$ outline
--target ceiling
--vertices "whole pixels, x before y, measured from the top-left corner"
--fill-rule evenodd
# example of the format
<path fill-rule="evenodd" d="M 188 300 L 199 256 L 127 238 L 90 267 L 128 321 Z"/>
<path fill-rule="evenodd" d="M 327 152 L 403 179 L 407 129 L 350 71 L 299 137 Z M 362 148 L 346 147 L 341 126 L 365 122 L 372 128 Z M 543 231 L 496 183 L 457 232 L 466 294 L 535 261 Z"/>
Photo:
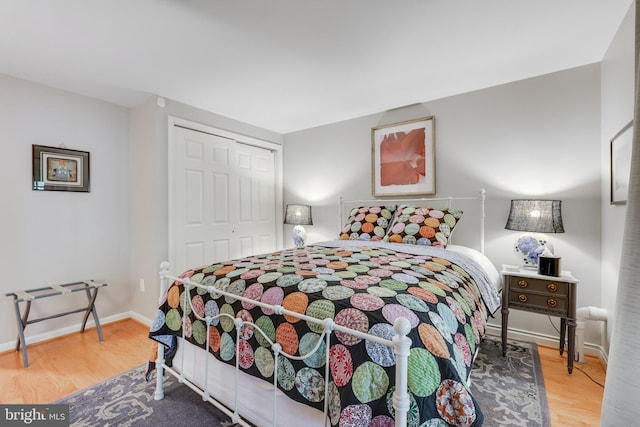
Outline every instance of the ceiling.
<path fill-rule="evenodd" d="M 459 0 L 199 0 L 0 0 L 0 73 L 48 85 L 130 107 L 155 94 L 282 134 L 488 87 L 600 61 L 633 0 Z"/>

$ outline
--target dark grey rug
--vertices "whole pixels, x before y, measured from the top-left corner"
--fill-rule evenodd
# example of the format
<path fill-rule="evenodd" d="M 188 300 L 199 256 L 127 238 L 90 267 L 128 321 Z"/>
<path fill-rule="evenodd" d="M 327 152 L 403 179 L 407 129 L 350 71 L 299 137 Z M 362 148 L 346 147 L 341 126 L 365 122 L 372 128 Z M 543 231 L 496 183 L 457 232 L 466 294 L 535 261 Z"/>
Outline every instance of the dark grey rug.
<path fill-rule="evenodd" d="M 206 403 L 193 391 L 167 374 L 165 381 L 165 398 L 160 401 L 154 400 L 155 376 L 153 381 L 146 382 L 144 377 L 146 366 L 141 366 L 91 387 L 80 391 L 56 402 L 70 405 L 70 420 L 72 426 L 139 426 L 143 427 L 182 426 L 228 427 L 234 425 L 227 416 L 211 405 Z M 510 342 L 506 357 L 502 356 L 500 341 L 488 336 L 483 341 L 472 374 L 472 391 L 479 403 L 485 416 L 485 427 L 501 426 L 546 427 L 550 426 L 546 396 L 536 344 Z"/>
<path fill-rule="evenodd" d="M 539 356 L 536 344 L 510 341 L 507 345 L 506 357 L 502 357 L 502 348 L 500 339 L 485 336 L 481 345 L 471 376 L 472 380 L 471 389 L 483 412 L 485 419 L 484 425 L 488 427 L 498 426 L 545 427 L 551 426 L 546 394 Z"/>

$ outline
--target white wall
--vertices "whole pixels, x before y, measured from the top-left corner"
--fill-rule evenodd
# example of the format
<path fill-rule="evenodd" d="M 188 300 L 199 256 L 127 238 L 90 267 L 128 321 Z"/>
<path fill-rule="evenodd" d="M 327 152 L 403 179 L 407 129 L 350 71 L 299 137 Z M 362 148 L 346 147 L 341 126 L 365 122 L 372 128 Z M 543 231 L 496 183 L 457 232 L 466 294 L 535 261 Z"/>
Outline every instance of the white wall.
<path fill-rule="evenodd" d="M 635 32 L 635 2 L 633 2 L 602 62 L 602 114 L 601 137 L 601 179 L 602 202 L 601 207 L 602 223 L 602 262 L 601 291 L 602 307 L 608 310 L 610 319 L 607 323 L 608 338 L 612 328 L 618 282 L 618 277 L 626 211 L 626 205 L 610 205 L 610 139 L 634 117 L 634 76 L 635 52 L 634 48 Z M 607 351 L 609 339 L 605 339 Z"/>
<path fill-rule="evenodd" d="M 99 315 L 103 318 L 120 313 L 129 305 L 129 289 L 128 284 L 130 248 L 129 233 L 129 206 L 128 109 L 118 106 L 6 76 L 0 74 L 0 140 L 3 148 L 0 187 L 2 206 L 0 217 L 0 269 L 4 276 L 0 283 L 2 294 L 0 301 L 0 351 L 12 348 L 15 343 L 17 329 L 12 298 L 3 296 L 9 292 L 94 278 L 106 280 L 110 285 L 100 291 L 97 306 Z M 90 152 L 90 193 L 79 193 L 32 190 L 32 144 L 58 146 L 62 143 L 69 148 Z M 87 303 L 85 294 L 77 293 L 72 296 L 50 298 L 34 301 L 31 319 L 71 308 L 79 308 Z M 83 315 L 75 314 L 27 326 L 27 336 L 32 337 L 80 323 Z"/>
<path fill-rule="evenodd" d="M 600 66 L 595 64 L 461 95 L 285 135 L 285 199 L 286 203 L 309 202 L 314 208 L 314 226 L 307 227 L 310 241 L 332 239 L 338 234 L 337 201 L 340 194 L 348 198 L 371 198 L 371 127 L 433 115 L 436 126 L 436 182 L 438 196 L 475 194 L 480 187 L 487 189 L 487 254 L 496 266 L 517 261 L 510 247 L 519 234 L 504 229 L 511 199 L 529 197 L 562 199 L 566 233 L 550 236 L 557 254 L 562 257 L 562 269 L 571 270 L 580 281 L 577 306 L 600 305 L 600 219 L 601 189 L 600 140 Z M 553 343 L 558 335 L 545 316 L 512 311 L 509 327 L 529 332 L 541 342 Z M 599 331 L 592 327 L 586 337 L 588 342 L 599 344 Z M 497 327 L 500 322 L 498 313 L 491 323 Z M 473 219 L 469 215 L 459 226 Z"/>
<path fill-rule="evenodd" d="M 130 308 L 145 321 L 152 319 L 156 312 L 159 293 L 159 280 L 158 275 L 160 263 L 168 260 L 168 117 L 172 116 L 259 139 L 282 144 L 282 135 L 198 109 L 167 99 L 165 107 L 159 107 L 154 96 L 131 110 L 131 172 L 133 185 L 130 192 L 131 204 L 131 242 L 132 252 L 130 270 L 130 279 L 131 287 L 136 290 L 131 294 Z M 146 291 L 142 292 L 139 286 L 139 280 L 144 278 Z"/>

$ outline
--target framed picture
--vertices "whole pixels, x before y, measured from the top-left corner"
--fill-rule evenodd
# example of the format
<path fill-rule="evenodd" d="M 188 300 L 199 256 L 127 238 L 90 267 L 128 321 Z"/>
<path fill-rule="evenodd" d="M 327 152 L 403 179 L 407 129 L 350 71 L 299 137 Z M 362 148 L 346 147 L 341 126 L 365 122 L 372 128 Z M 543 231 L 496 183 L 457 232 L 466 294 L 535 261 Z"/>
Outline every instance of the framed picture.
<path fill-rule="evenodd" d="M 391 124 L 372 128 L 372 184 L 374 196 L 395 196 L 435 194 L 435 118 L 433 116 L 424 118 Z"/>
<path fill-rule="evenodd" d="M 89 152 L 74 150 L 65 148 L 36 145 L 32 145 L 32 164 L 33 190 L 71 191 L 78 192 L 89 192 L 90 165 L 89 156 Z"/>
<path fill-rule="evenodd" d="M 629 184 L 633 131 L 633 120 L 621 129 L 612 139 L 610 143 L 610 202 L 612 205 L 621 204 L 626 204 Z"/>

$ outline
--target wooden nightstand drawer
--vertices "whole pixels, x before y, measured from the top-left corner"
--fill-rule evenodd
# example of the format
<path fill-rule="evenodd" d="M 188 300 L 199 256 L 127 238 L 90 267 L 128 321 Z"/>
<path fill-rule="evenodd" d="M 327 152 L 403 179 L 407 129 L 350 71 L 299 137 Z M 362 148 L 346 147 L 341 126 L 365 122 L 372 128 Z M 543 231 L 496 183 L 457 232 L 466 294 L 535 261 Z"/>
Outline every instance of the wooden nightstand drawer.
<path fill-rule="evenodd" d="M 533 278 L 512 276 L 509 279 L 509 287 L 511 293 L 517 293 L 522 291 L 547 294 L 555 298 L 567 298 L 569 285 L 568 283 L 551 280 Z"/>
<path fill-rule="evenodd" d="M 568 307 L 567 306 L 567 298 L 563 296 L 557 296 L 539 293 L 524 292 L 512 289 L 509 296 L 510 305 L 516 308 L 520 308 L 544 312 L 552 312 L 566 315 Z"/>

